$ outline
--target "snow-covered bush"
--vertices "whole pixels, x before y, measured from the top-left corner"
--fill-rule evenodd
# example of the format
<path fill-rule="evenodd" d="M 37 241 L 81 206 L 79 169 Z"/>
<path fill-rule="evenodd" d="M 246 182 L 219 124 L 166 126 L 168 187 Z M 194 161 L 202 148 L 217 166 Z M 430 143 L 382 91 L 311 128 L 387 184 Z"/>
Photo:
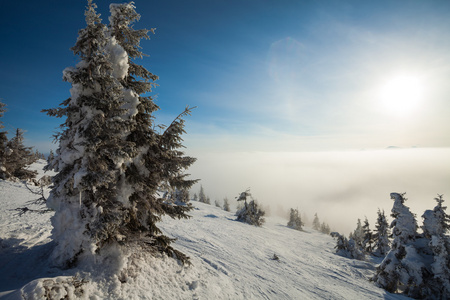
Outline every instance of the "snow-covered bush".
<path fill-rule="evenodd" d="M 237 220 L 238 221 L 257 226 L 262 226 L 265 221 L 264 217 L 265 213 L 257 202 L 252 197 L 249 190 L 240 193 L 239 197 L 237 197 L 237 201 L 243 201 L 244 205 L 236 212 Z M 247 198 L 250 197 L 251 201 L 247 203 Z"/>

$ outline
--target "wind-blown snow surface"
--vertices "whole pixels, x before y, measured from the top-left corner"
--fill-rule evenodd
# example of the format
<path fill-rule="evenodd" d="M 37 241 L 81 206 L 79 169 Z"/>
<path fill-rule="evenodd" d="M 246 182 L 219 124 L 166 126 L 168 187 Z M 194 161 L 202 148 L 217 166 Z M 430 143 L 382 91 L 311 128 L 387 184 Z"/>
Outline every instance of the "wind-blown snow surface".
<path fill-rule="evenodd" d="M 43 282 L 59 282 L 59 286 L 74 286 L 66 283 L 72 280 L 85 281 L 81 287 L 83 294 L 77 296 L 86 299 L 364 299 L 407 299 L 401 296 L 390 294 L 375 286 L 367 280 L 373 273 L 374 263 L 346 259 L 332 253 L 335 242 L 331 237 L 306 228 L 304 232 L 296 231 L 286 227 L 287 220 L 268 217 L 265 226 L 260 228 L 237 222 L 233 214 L 203 203 L 194 202 L 195 210 L 191 211 L 192 218 L 188 220 L 174 220 L 167 218 L 160 224 L 166 234 L 178 239 L 174 246 L 191 257 L 192 265 L 188 267 L 180 266 L 175 260 L 167 258 L 158 259 L 137 253 L 133 255 L 139 258 L 139 264 L 132 266 L 136 274 L 130 273 L 126 283 L 122 283 L 108 270 L 73 269 L 64 271 L 51 267 L 47 259 L 52 247 L 50 236 L 51 227 L 49 222 L 50 214 L 41 215 L 33 214 L 17 217 L 11 210 L 34 198 L 22 183 L 13 183 L 0 180 L 0 299 L 43 299 Z M 62 299 L 66 294 L 75 298 L 73 287 L 55 291 Z M 275 253 L 280 260 L 271 260 Z"/>

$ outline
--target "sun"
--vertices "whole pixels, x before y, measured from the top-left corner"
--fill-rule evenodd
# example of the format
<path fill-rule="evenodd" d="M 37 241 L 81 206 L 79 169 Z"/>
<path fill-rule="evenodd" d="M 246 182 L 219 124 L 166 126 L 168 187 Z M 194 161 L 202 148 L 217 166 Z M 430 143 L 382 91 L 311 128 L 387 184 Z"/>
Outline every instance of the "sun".
<path fill-rule="evenodd" d="M 400 74 L 388 78 L 381 87 L 379 92 L 379 96 L 382 108 L 384 111 L 397 115 L 406 115 L 418 110 L 423 99 L 424 89 L 424 85 L 419 76 L 412 74 Z"/>

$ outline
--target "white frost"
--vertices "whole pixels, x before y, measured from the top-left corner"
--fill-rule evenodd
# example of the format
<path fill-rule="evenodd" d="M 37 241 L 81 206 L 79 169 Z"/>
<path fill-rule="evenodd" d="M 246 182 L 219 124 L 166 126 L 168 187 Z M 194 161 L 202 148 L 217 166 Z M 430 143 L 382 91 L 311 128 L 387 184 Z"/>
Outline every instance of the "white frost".
<path fill-rule="evenodd" d="M 105 50 L 109 54 L 113 69 L 113 76 L 118 79 L 123 79 L 127 75 L 129 66 L 128 61 L 128 56 L 127 52 L 123 48 L 123 47 L 119 45 L 115 37 L 110 38 Z"/>
<path fill-rule="evenodd" d="M 11 299 L 22 299 L 21 291 L 27 296 L 40 295 L 44 286 L 54 286 L 60 297 L 70 296 L 76 299 L 72 279 L 85 280 L 81 287 L 83 294 L 82 299 L 376 299 L 405 299 L 404 296 L 389 294 L 368 281 L 374 270 L 373 263 L 351 260 L 333 254 L 334 240 L 330 237 L 305 227 L 305 232 L 294 231 L 286 227 L 286 220 L 268 217 L 264 226 L 260 228 L 234 221 L 234 214 L 204 203 L 194 202 L 196 209 L 189 213 L 193 217 L 188 220 L 173 220 L 167 216 L 160 224 L 165 234 L 178 240 L 172 245 L 192 258 L 192 267 L 182 267 L 175 260 L 165 257 L 152 257 L 136 249 L 129 249 L 127 254 L 123 255 L 116 249 L 105 249 L 102 255 L 109 258 L 76 269 L 62 270 L 54 268 L 45 257 L 51 251 L 49 215 L 30 215 L 26 218 L 18 219 L 9 211 L 33 198 L 21 183 L 12 183 L 0 180 L 0 189 L 3 201 L 0 211 L 0 296 L 13 290 L 7 297 Z M 83 241 L 82 233 L 69 230 L 57 234 L 66 234 L 67 249 Z M 79 217 L 66 206 L 61 221 L 71 228 L 70 222 L 80 222 Z M 86 250 L 95 251 L 94 245 L 83 244 Z M 274 253 L 279 257 L 278 261 L 272 260 Z M 125 267 L 128 272 L 120 273 Z"/>

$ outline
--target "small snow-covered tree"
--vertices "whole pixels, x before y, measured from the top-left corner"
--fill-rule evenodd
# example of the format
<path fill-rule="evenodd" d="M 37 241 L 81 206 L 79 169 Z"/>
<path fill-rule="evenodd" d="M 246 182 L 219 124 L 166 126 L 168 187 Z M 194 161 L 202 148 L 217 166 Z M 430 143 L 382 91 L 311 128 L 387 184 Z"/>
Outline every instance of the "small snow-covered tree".
<path fill-rule="evenodd" d="M 302 227 L 304 224 L 301 219 L 298 209 L 295 209 L 291 208 L 290 211 L 290 215 L 289 220 L 287 224 L 287 226 L 293 229 L 298 230 L 302 230 Z"/>
<path fill-rule="evenodd" d="M 408 207 L 403 204 L 406 200 L 403 194 L 391 193 L 391 197 L 394 201 L 391 215 L 393 219 L 391 224 L 393 239 L 391 249 L 377 269 L 376 273 L 373 279 L 377 285 L 385 289 L 390 292 L 395 292 L 399 290 L 412 297 L 417 297 L 423 287 L 423 274 L 424 266 L 422 257 L 420 256 L 414 243 L 417 236 L 417 223 L 414 216 L 410 211 Z"/>
<path fill-rule="evenodd" d="M 321 226 L 317 213 L 315 213 L 312 225 L 312 228 L 315 230 L 320 230 L 320 224 Z"/>
<path fill-rule="evenodd" d="M 332 237 L 336 238 L 337 243 L 335 247 L 334 248 L 337 254 L 341 256 L 347 257 L 348 255 L 348 239 L 343 235 L 337 232 L 332 232 L 331 235 Z"/>
<path fill-rule="evenodd" d="M 223 209 L 228 212 L 230 211 L 230 206 L 228 198 L 225 197 L 223 201 Z"/>
<path fill-rule="evenodd" d="M 330 234 L 331 230 L 329 225 L 327 223 L 323 222 L 322 222 L 320 226 L 320 232 L 326 234 Z"/>
<path fill-rule="evenodd" d="M 54 158 L 54 153 L 52 149 L 51 149 L 47 158 L 47 165 L 51 165 L 52 162 Z"/>
<path fill-rule="evenodd" d="M 355 242 L 358 247 L 363 248 L 364 235 L 364 231 L 360 219 L 358 219 L 357 222 L 357 226 L 351 236 L 352 238 Z"/>
<path fill-rule="evenodd" d="M 201 184 L 199 194 L 199 200 L 197 201 L 204 203 L 206 203 L 207 202 L 207 198 L 205 194 L 203 186 Z"/>
<path fill-rule="evenodd" d="M 6 173 L 11 177 L 15 177 L 24 180 L 31 180 L 36 176 L 37 172 L 28 169 L 27 167 L 36 160 L 32 147 L 28 147 L 24 145 L 24 131 L 21 129 L 16 129 L 16 133 L 14 137 L 7 143 L 7 147 L 9 152 L 5 163 Z"/>
<path fill-rule="evenodd" d="M 169 191 L 165 191 L 162 195 L 162 199 L 167 203 L 177 204 L 180 205 L 189 203 L 190 199 L 189 196 L 189 192 L 187 189 L 183 189 L 175 188 L 176 189 L 172 189 Z"/>
<path fill-rule="evenodd" d="M 343 235 L 342 235 L 337 232 L 333 232 L 332 231 L 331 236 L 337 239 L 337 243 L 335 247 L 336 254 L 340 255 L 341 256 L 353 259 L 363 260 L 365 257 L 364 253 L 361 249 L 361 248 L 357 246 L 355 241 L 352 238 L 348 239 Z"/>
<path fill-rule="evenodd" d="M 198 201 L 198 197 L 196 193 L 194 193 L 193 200 L 194 201 Z"/>
<path fill-rule="evenodd" d="M 265 221 L 264 217 L 265 213 L 257 202 L 252 197 L 249 189 L 239 194 L 238 198 L 237 196 L 237 201 L 243 201 L 244 203 L 243 207 L 236 212 L 237 220 L 251 225 L 259 226 L 259 227 L 263 225 Z M 251 198 L 251 201 L 247 203 L 247 198 Z"/>
<path fill-rule="evenodd" d="M 381 211 L 378 208 L 377 218 L 377 222 L 375 226 L 376 227 L 374 235 L 374 239 L 375 243 L 374 248 L 374 252 L 376 255 L 385 256 L 388 252 L 390 250 L 389 231 L 389 225 L 386 218 L 384 211 L 385 210 Z"/>

